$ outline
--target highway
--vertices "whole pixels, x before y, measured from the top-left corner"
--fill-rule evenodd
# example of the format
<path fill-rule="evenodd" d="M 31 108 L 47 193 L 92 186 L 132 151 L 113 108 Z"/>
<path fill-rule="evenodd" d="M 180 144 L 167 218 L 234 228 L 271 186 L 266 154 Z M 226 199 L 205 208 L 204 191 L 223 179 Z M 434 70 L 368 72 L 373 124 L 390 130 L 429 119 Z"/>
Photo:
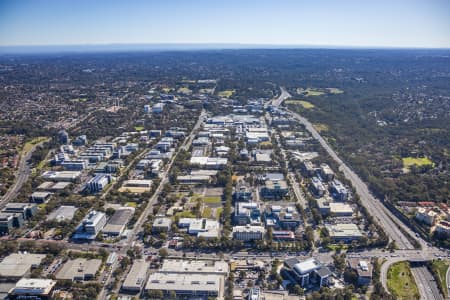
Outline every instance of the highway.
<path fill-rule="evenodd" d="M 400 228 L 414 239 L 415 233 L 398 219 L 388 210 L 380 200 L 375 198 L 369 191 L 367 186 L 354 171 L 349 168 L 338 156 L 336 152 L 331 148 L 325 140 L 307 119 L 292 111 L 285 109 L 289 114 L 300 122 L 322 146 L 327 152 L 339 165 L 339 169 L 349 181 L 350 180 L 361 200 L 363 205 L 366 207 L 370 214 L 374 216 L 377 222 L 384 230 L 391 240 L 395 241 L 400 250 L 413 250 L 414 248 L 409 240 L 399 228 Z M 410 254 L 401 256 L 400 258 L 393 260 L 412 260 L 416 259 L 429 260 L 434 258 L 430 254 L 438 250 L 428 246 L 424 240 L 417 238 L 417 241 L 422 245 L 422 250 L 415 253 L 420 257 L 412 257 Z M 421 276 L 416 276 L 416 282 L 418 286 L 430 287 L 430 281 L 426 281 L 431 275 L 427 269 L 420 269 Z M 280 96 L 272 101 L 272 105 L 277 106 L 281 105 L 283 101 L 291 96 L 284 87 L 280 87 L 281 91 Z M 392 259 L 382 265 L 381 279 L 384 287 L 388 291 L 386 282 L 388 266 L 392 263 Z M 422 290 L 421 297 L 427 297 L 429 291 Z"/>
<path fill-rule="evenodd" d="M 425 266 L 412 266 L 411 269 L 414 278 L 418 287 L 420 295 L 421 295 L 421 299 L 428 300 L 440 300 L 444 298 L 441 295 L 437 286 L 436 282 L 431 274 Z"/>
<path fill-rule="evenodd" d="M 42 145 L 46 140 L 41 142 L 34 145 L 26 154 L 21 157 L 18 168 L 17 173 L 17 177 L 14 183 L 0 200 L 0 208 L 4 207 L 8 202 L 12 200 L 17 196 L 23 185 L 27 182 L 28 178 L 31 173 L 31 169 L 28 163 L 29 158 L 30 159 L 32 154 L 38 146 Z"/>

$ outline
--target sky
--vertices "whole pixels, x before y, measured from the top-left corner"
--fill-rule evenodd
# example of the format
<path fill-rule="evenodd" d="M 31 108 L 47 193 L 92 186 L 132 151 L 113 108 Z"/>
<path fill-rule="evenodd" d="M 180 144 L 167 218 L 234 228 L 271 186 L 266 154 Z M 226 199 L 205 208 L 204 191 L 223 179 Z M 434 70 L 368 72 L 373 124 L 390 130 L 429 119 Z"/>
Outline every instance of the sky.
<path fill-rule="evenodd" d="M 158 0 L 0 0 L 0 46 L 75 45 L 192 43 L 221 44 L 246 44 L 324 46 L 393 47 L 450 48 L 450 0 Z"/>

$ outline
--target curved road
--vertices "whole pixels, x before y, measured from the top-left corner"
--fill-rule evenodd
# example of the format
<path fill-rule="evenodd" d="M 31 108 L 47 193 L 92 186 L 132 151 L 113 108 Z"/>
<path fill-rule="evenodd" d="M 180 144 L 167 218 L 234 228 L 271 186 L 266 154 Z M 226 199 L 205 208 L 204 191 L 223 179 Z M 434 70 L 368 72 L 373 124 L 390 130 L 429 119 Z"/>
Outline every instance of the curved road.
<path fill-rule="evenodd" d="M 28 163 L 29 158 L 30 159 L 32 154 L 38 146 L 42 145 L 46 140 L 34 145 L 26 154 L 22 156 L 20 160 L 19 165 L 17 172 L 18 175 L 14 183 L 0 200 L 0 208 L 4 207 L 7 203 L 17 196 L 17 195 L 24 184 L 28 179 L 28 178 L 31 173 L 31 169 Z"/>

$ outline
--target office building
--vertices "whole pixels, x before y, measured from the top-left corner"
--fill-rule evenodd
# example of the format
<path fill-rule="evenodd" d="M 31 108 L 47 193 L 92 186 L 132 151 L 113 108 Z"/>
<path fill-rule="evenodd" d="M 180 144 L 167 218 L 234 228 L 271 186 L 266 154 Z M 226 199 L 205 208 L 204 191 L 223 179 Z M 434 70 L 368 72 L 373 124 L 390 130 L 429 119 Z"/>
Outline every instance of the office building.
<path fill-rule="evenodd" d="M 77 210 L 78 209 L 74 206 L 61 206 L 57 208 L 47 216 L 47 220 L 50 221 L 55 220 L 59 222 L 63 221 L 67 221 L 68 222 L 72 220 Z"/>
<path fill-rule="evenodd" d="M 101 266 L 102 262 L 100 259 L 92 259 L 88 260 L 83 258 L 78 258 L 73 260 L 68 260 L 55 275 L 55 278 L 59 280 L 85 281 L 95 279 L 96 274 L 99 270 Z"/>
<path fill-rule="evenodd" d="M 288 187 L 286 181 L 282 180 L 277 181 L 267 180 L 266 180 L 263 187 L 261 189 L 261 196 L 265 199 L 275 200 L 279 200 L 286 196 L 288 193 Z"/>
<path fill-rule="evenodd" d="M 328 164 L 323 163 L 323 164 L 320 165 L 320 169 L 319 172 L 322 179 L 326 181 L 331 181 L 334 179 L 335 175 L 333 171 Z"/>
<path fill-rule="evenodd" d="M 154 221 L 152 227 L 152 232 L 155 233 L 166 232 L 170 231 L 172 223 L 172 222 L 171 218 L 161 217 L 157 217 Z"/>
<path fill-rule="evenodd" d="M 152 113 L 158 114 L 163 112 L 164 107 L 164 103 L 160 103 L 162 102 L 158 103 L 157 103 L 153 105 L 152 109 Z"/>
<path fill-rule="evenodd" d="M 9 291 L 8 295 L 8 299 L 13 300 L 48 300 L 52 299 L 52 293 L 57 282 L 55 280 L 47 279 L 41 279 L 35 278 L 31 279 L 25 278 L 21 278 L 16 284 L 14 288 Z"/>
<path fill-rule="evenodd" d="M 330 237 L 336 242 L 342 241 L 345 242 L 350 242 L 354 240 L 358 240 L 362 238 L 363 235 L 356 224 L 351 223 L 349 224 L 345 224 L 325 225 L 328 230 Z"/>
<path fill-rule="evenodd" d="M 331 182 L 331 188 L 330 186 L 331 193 L 333 197 L 336 201 L 347 201 L 348 199 L 348 194 L 349 194 L 348 190 L 339 180 L 335 179 Z"/>
<path fill-rule="evenodd" d="M 325 187 L 322 181 L 317 177 L 313 177 L 311 180 L 310 189 L 313 194 L 317 197 L 323 197 L 326 191 Z"/>
<path fill-rule="evenodd" d="M 197 260 L 175 259 L 165 259 L 159 271 L 161 273 L 169 273 L 192 274 L 204 274 L 217 275 L 228 276 L 229 272 L 229 266 L 226 261 L 208 260 Z"/>
<path fill-rule="evenodd" d="M 359 259 L 351 258 L 349 259 L 348 260 L 348 266 L 355 271 L 356 271 L 358 277 L 357 281 L 358 285 L 368 285 L 371 283 L 372 277 L 372 272 L 373 268 L 371 263 L 368 261 L 361 260 Z"/>
<path fill-rule="evenodd" d="M 73 239 L 82 239 L 93 240 L 105 225 L 106 223 L 106 216 L 103 212 L 91 211 L 83 220 L 80 225 L 77 229 L 75 235 L 74 233 Z"/>
<path fill-rule="evenodd" d="M 289 230 L 296 230 L 300 224 L 301 220 L 300 216 L 297 210 L 294 206 L 290 205 L 271 205 L 266 207 L 265 218 L 266 226 L 276 228 L 274 229 Z"/>
<path fill-rule="evenodd" d="M 233 237 L 234 239 L 244 241 L 244 242 L 256 240 L 262 240 L 265 234 L 265 228 L 262 226 L 258 226 L 246 225 L 244 226 L 234 226 L 233 229 Z"/>
<path fill-rule="evenodd" d="M 171 292 L 175 292 L 177 296 L 198 297 L 220 297 L 222 298 L 224 290 L 224 280 L 223 276 L 206 274 L 187 274 L 169 273 L 169 274 L 157 272 L 150 275 L 145 288 L 146 292 L 157 290 L 163 292 L 165 296 L 169 296 Z"/>
<path fill-rule="evenodd" d="M 284 264 L 287 269 L 293 276 L 297 283 L 302 287 L 306 287 L 312 284 L 318 285 L 320 287 L 327 286 L 329 282 L 329 279 L 332 274 L 330 270 L 319 262 L 316 259 L 312 258 L 302 261 L 297 260 L 296 258 L 285 260 Z"/>
<path fill-rule="evenodd" d="M 61 164 L 61 166 L 64 170 L 69 171 L 81 171 L 87 168 L 88 167 L 88 163 L 87 160 L 64 160 Z"/>
<path fill-rule="evenodd" d="M 234 224 L 239 225 L 248 225 L 246 224 L 255 225 L 261 225 L 261 212 L 260 205 L 255 202 L 235 202 L 235 208 L 234 212 L 233 219 Z"/>
<path fill-rule="evenodd" d="M 28 274 L 32 268 L 38 268 L 45 256 L 45 254 L 40 254 L 18 253 L 12 253 L 4 258 L 0 264 L 0 277 L 11 279 L 15 279 L 20 278 Z"/>
<path fill-rule="evenodd" d="M 2 211 L 4 213 L 18 213 L 22 214 L 23 218 L 24 219 L 28 219 L 32 217 L 37 213 L 38 209 L 37 205 L 36 204 L 24 203 L 18 203 L 8 202 L 4 207 Z"/>
<path fill-rule="evenodd" d="M 109 175 L 103 174 L 99 174 L 89 180 L 86 184 L 87 189 L 92 193 L 94 193 L 101 192 L 110 182 L 111 184 L 111 176 Z"/>
<path fill-rule="evenodd" d="M 33 192 L 31 196 L 31 201 L 35 203 L 40 203 L 38 204 L 46 203 L 49 201 L 52 194 L 53 193 L 45 192 Z"/>

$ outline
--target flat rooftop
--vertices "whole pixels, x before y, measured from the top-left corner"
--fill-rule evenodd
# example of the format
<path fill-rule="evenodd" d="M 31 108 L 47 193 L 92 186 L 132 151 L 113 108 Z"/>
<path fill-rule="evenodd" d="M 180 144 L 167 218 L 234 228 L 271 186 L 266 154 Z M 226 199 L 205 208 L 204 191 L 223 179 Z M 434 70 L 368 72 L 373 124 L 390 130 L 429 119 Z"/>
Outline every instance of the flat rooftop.
<path fill-rule="evenodd" d="M 150 267 L 150 263 L 147 262 L 143 259 L 136 259 L 133 264 L 130 270 L 123 283 L 122 288 L 127 289 L 139 289 L 144 285 L 149 267 Z"/>
<path fill-rule="evenodd" d="M 53 211 L 47 216 L 47 220 L 67 221 L 69 221 L 73 219 L 74 215 L 78 208 L 74 206 L 61 206 L 59 207 Z"/>
<path fill-rule="evenodd" d="M 56 274 L 56 279 L 63 280 L 61 279 L 74 280 L 78 278 L 83 278 L 87 275 L 94 275 L 99 269 L 102 263 L 101 259 L 93 259 L 89 260 L 82 258 L 78 258 L 76 259 L 67 261 L 63 266 Z"/>
<path fill-rule="evenodd" d="M 193 261 L 193 260 L 167 259 L 163 263 L 163 264 L 160 270 L 161 273 L 192 273 L 215 274 L 228 274 L 229 270 L 228 262 L 222 261 L 198 260 Z"/>
<path fill-rule="evenodd" d="M 203 291 L 201 292 L 207 291 L 213 293 L 220 293 L 221 287 L 223 283 L 223 276 L 219 275 L 203 274 L 183 274 L 175 273 L 167 274 L 158 272 L 150 275 L 145 288 L 147 290 L 154 290 L 177 291 L 194 291 L 192 292 Z"/>
<path fill-rule="evenodd" d="M 32 267 L 36 267 L 41 264 L 42 260 L 45 258 L 46 254 L 27 254 L 13 253 L 3 259 L 3 260 L 0 264 L 0 277 L 22 277 L 28 273 Z"/>

